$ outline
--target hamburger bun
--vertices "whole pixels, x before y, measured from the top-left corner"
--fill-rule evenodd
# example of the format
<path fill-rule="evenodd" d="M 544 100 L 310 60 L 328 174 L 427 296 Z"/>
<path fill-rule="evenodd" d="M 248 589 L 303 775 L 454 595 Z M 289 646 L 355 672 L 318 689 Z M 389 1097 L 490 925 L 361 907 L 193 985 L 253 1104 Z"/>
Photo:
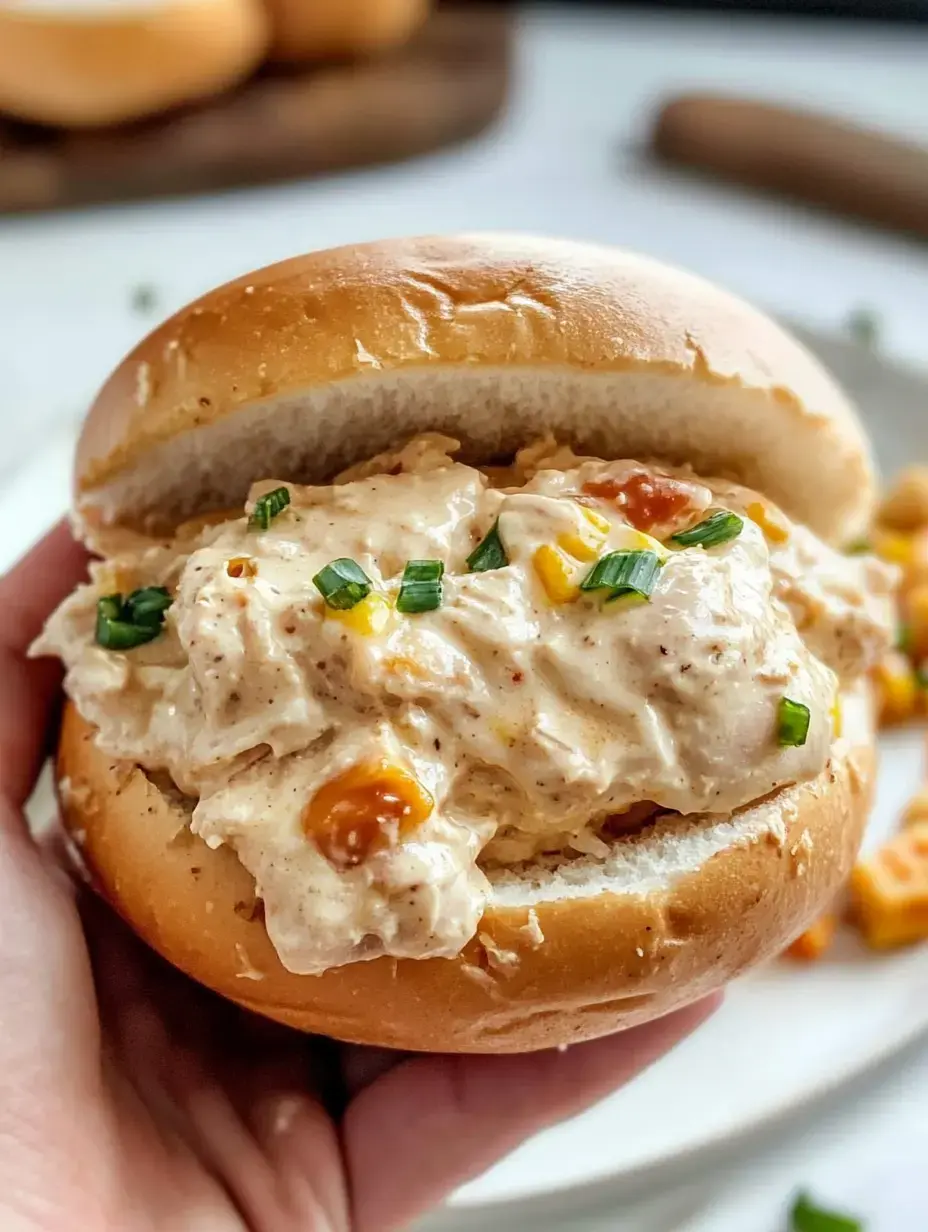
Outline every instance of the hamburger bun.
<path fill-rule="evenodd" d="M 368 55 L 388 50 L 405 42 L 425 19 L 431 6 L 430 0 L 266 0 L 273 31 L 272 54 L 279 61 L 297 62 Z"/>
<path fill-rule="evenodd" d="M 268 44 L 268 22 L 260 0 L 123 0 L 119 3 L 84 0 L 79 3 L 8 4 L 0 7 L 0 109 L 22 120 L 71 128 L 93 128 L 133 120 L 221 92 L 247 76 L 263 58 Z"/>
<path fill-rule="evenodd" d="M 640 257 L 581 244 L 502 236 L 389 241 L 312 254 L 253 273 L 206 295 L 157 329 L 120 365 L 92 407 L 78 446 L 75 474 L 75 521 L 88 542 L 107 553 L 134 531 L 165 529 L 244 500 L 252 480 L 271 476 L 312 483 L 424 429 L 459 436 L 471 460 L 497 459 L 546 431 L 598 456 L 651 458 L 741 480 L 826 538 L 839 543 L 868 524 L 874 477 L 866 438 L 849 403 L 812 357 L 765 316 L 705 282 Z M 363 1043 L 424 1050 L 519 1051 L 578 1041 L 652 1018 L 695 999 L 785 946 L 833 894 L 849 871 L 869 806 L 875 762 L 869 700 L 861 691 L 844 698 L 843 734 L 835 736 L 825 770 L 811 782 L 780 789 L 726 817 L 665 815 L 615 840 L 613 855 L 491 870 L 492 896 L 476 936 L 456 959 L 374 959 L 303 977 L 284 970 L 266 932 L 251 876 L 227 846 L 214 850 L 192 834 L 176 797 L 133 764 L 114 762 L 96 746 L 93 728 L 68 705 L 57 758 L 64 822 L 93 883 L 146 941 L 182 970 L 244 1006 L 296 1027 Z"/>

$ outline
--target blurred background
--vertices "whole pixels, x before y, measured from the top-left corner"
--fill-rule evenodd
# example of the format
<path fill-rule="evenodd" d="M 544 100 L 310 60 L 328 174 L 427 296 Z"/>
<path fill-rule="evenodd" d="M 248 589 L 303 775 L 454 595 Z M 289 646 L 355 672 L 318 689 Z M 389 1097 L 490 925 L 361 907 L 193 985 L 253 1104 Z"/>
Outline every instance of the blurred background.
<path fill-rule="evenodd" d="M 739 4 L 430 3 L 426 0 L 0 0 L 0 506 L 0 551 L 8 562 L 66 507 L 69 459 L 80 418 L 109 369 L 159 320 L 214 284 L 306 249 L 388 235 L 472 229 L 526 230 L 625 245 L 701 272 L 794 323 L 859 396 L 888 466 L 928 451 L 928 0 L 760 0 Z M 717 1232 L 787 1230 L 792 1196 L 802 1186 L 858 1214 L 869 1232 L 918 1232 L 928 1226 L 928 1055 L 919 1037 L 928 1026 L 928 946 L 876 961 L 841 939 L 821 963 L 764 972 L 691 1044 L 591 1117 L 555 1132 L 466 1190 L 429 1227 Z M 923 776 L 920 733 L 890 739 L 881 809 L 889 827 Z M 856 1225 L 807 1224 L 798 1232 L 851 1232 Z"/>

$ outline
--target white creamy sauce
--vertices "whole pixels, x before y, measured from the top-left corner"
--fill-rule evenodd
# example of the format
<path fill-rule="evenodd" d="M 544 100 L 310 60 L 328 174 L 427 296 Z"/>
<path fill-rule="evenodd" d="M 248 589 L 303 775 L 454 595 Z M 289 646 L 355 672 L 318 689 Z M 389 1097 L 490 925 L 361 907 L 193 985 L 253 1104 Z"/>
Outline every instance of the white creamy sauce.
<path fill-rule="evenodd" d="M 670 551 L 649 602 L 605 604 L 600 593 L 555 603 L 541 582 L 535 553 L 560 542 L 593 541 L 596 555 L 629 547 L 630 529 L 618 502 L 583 495 L 583 484 L 611 477 L 619 482 L 644 469 L 637 463 L 574 459 L 567 451 L 526 450 L 515 487 L 493 487 L 481 471 L 448 461 L 443 439 L 418 438 L 399 454 L 354 469 L 344 484 L 315 488 L 290 487 L 292 503 L 264 532 L 249 530 L 245 518 L 203 531 L 195 539 L 96 567 L 96 577 L 55 613 L 37 649 L 65 659 L 68 691 L 110 755 L 166 772 L 196 803 L 191 827 L 211 845 L 230 844 L 256 881 L 271 939 L 286 967 L 305 974 L 384 953 L 400 957 L 452 956 L 475 934 L 489 890 L 477 859 L 516 863 L 544 851 L 604 853 L 603 819 L 644 801 L 676 812 L 722 814 L 824 769 L 832 742 L 836 688 L 872 665 L 891 637 L 890 572 L 873 560 L 840 556 L 772 510 L 786 543 L 746 515 L 760 499 L 750 492 L 676 473 L 691 501 L 681 524 L 697 522 L 709 505 L 737 511 L 746 521 L 739 537 L 718 547 Z M 304 812 L 319 788 L 352 767 L 378 760 L 414 774 L 435 805 L 417 829 L 351 867 L 334 865 L 307 832 Z M 95 602 L 102 593 L 165 584 L 175 596 L 160 638 L 126 654 L 94 645 Z M 365 632 L 327 610 L 311 578 L 338 556 L 354 558 L 383 597 L 382 626 Z M 410 559 L 441 559 L 446 569 L 440 609 L 404 616 L 393 608 L 404 565 Z M 812 721 L 803 747 L 777 744 L 778 707 L 784 695 L 809 707 Z M 467 572 L 466 558 L 497 519 L 509 566 L 481 573 Z M 230 577 L 228 561 L 249 557 L 252 576 Z M 567 556 L 575 581 L 593 567 Z M 596 532 L 586 510 L 607 522 Z"/>

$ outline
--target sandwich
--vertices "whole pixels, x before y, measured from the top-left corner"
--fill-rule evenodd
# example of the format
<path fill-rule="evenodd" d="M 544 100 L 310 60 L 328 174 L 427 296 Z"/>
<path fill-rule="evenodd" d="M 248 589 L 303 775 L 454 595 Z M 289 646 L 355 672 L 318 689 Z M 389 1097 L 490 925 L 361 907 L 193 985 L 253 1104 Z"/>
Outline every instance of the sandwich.
<path fill-rule="evenodd" d="M 872 796 L 875 756 L 868 673 L 893 639 L 893 570 L 869 555 L 842 552 L 870 522 L 875 477 L 867 438 L 853 408 L 818 362 L 765 315 L 700 279 L 620 250 L 531 237 L 483 235 L 386 241 L 313 253 L 256 272 L 211 292 L 157 328 L 116 369 L 89 411 L 76 452 L 73 522 L 97 557 L 87 582 L 54 613 L 33 652 L 63 659 L 68 697 L 56 762 L 63 821 L 88 878 L 143 939 L 183 971 L 241 1005 L 301 1029 L 362 1043 L 416 1050 L 507 1052 L 570 1044 L 653 1018 L 698 998 L 784 947 L 821 909 L 850 871 Z"/>

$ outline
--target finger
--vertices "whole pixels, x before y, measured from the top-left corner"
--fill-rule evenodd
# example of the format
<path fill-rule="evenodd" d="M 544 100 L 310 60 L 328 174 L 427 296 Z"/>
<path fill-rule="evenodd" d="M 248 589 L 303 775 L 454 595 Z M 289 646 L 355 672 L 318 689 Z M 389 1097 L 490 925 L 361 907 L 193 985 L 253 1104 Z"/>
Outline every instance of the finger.
<path fill-rule="evenodd" d="M 30 643 L 38 636 L 48 615 L 86 574 L 87 554 L 74 540 L 66 523 L 60 523 L 0 581 L 0 678 L 4 683 L 0 696 L 0 792 L 13 806 L 21 806 L 31 789 L 46 750 L 51 718 L 59 694 L 61 675 L 60 665 L 52 659 L 30 660 L 25 657 Z"/>
<path fill-rule="evenodd" d="M 93 961 L 106 1044 L 118 1070 L 125 1073 L 150 1116 L 188 1146 L 222 1182 L 251 1227 L 264 1229 L 347 1228 L 347 1202 L 337 1130 L 318 1096 L 327 1076 L 319 1070 L 335 1068 L 337 1059 L 331 1041 L 317 1041 L 242 1010 L 188 979 L 143 945 L 103 902 L 83 891 L 81 908 Z"/>
<path fill-rule="evenodd" d="M 408 1054 L 381 1048 L 346 1045 L 341 1050 L 341 1065 L 347 1097 L 351 1098 L 402 1062 Z"/>
<path fill-rule="evenodd" d="M 455 1187 L 482 1171 L 530 1135 L 577 1112 L 624 1084 L 698 1026 L 716 1006 L 719 999 L 712 998 L 651 1023 L 601 1040 L 574 1046 L 563 1052 L 549 1051 L 513 1056 L 430 1056 L 407 1060 L 360 1093 L 345 1115 L 344 1138 L 357 1232 L 383 1232 L 404 1226 L 442 1201 Z"/>

